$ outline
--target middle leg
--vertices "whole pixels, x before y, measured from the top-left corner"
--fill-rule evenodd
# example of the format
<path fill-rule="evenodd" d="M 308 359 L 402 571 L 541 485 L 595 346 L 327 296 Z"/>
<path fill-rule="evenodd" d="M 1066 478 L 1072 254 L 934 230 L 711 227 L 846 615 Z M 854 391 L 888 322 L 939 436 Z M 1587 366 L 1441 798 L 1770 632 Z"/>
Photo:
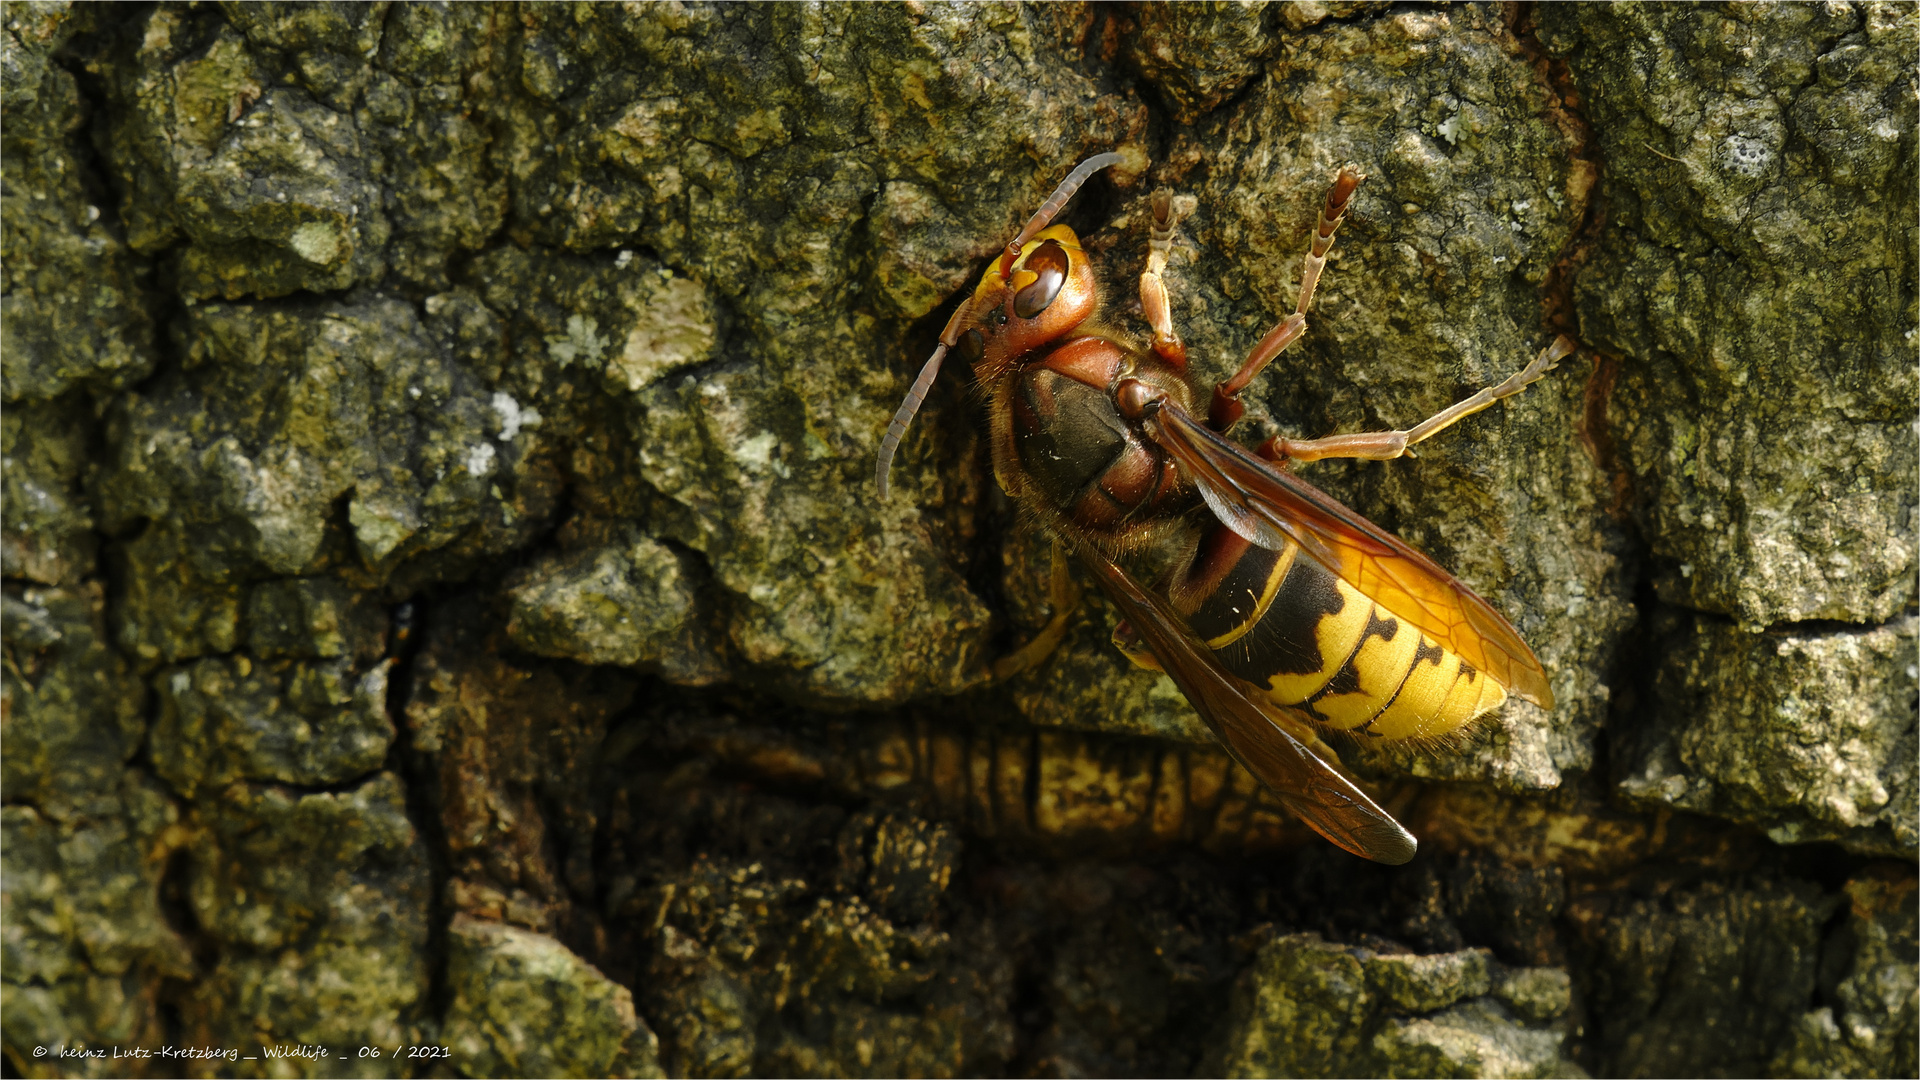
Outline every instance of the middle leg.
<path fill-rule="evenodd" d="M 1236 374 L 1226 381 L 1216 385 L 1209 411 L 1209 426 L 1222 433 L 1230 429 L 1245 412 L 1237 397 L 1265 367 L 1305 332 L 1306 315 L 1337 231 L 1355 191 L 1366 176 L 1343 166 L 1328 194 L 1302 268 L 1300 293 L 1295 312 L 1284 319 L 1251 351 Z"/>

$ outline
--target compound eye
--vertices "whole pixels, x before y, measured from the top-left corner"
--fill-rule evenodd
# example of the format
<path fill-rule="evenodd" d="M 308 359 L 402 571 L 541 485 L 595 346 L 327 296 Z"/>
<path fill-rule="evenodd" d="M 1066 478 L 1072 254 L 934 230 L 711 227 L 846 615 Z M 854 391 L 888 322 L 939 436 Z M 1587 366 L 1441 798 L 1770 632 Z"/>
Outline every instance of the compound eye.
<path fill-rule="evenodd" d="M 1069 267 L 1068 256 L 1063 246 L 1055 240 L 1047 240 L 1024 262 L 1024 269 L 1036 274 L 1038 278 L 1016 294 L 1013 307 L 1015 315 L 1024 318 L 1033 318 L 1045 310 L 1056 298 L 1066 279 Z"/>
<path fill-rule="evenodd" d="M 970 363 L 978 363 L 984 352 L 985 336 L 977 329 L 970 329 L 960 337 L 956 347 L 956 351 L 960 357 Z"/>

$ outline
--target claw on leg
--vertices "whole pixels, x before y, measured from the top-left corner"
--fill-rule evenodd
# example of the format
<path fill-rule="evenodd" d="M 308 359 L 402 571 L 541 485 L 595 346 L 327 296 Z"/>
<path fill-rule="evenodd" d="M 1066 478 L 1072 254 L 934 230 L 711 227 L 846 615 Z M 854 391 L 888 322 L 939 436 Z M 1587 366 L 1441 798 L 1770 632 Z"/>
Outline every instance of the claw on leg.
<path fill-rule="evenodd" d="M 1352 196 L 1366 176 L 1344 166 L 1337 176 L 1323 206 L 1302 272 L 1301 291 L 1295 312 L 1303 315 L 1308 310 L 1318 280 L 1322 272 L 1336 232 L 1344 217 Z"/>

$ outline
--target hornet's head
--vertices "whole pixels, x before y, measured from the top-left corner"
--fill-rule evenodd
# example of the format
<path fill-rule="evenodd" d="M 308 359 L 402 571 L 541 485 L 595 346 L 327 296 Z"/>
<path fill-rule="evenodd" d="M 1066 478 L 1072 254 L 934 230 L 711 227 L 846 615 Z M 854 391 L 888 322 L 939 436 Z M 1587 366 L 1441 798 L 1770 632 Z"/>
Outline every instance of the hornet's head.
<path fill-rule="evenodd" d="M 1064 225 L 1053 225 L 1040 232 L 1016 254 L 1005 255 L 987 268 L 965 308 L 968 316 L 953 348 L 957 355 L 974 366 L 978 377 L 992 377 L 1005 364 L 1069 334 L 1093 314 L 1098 302 L 1098 288 L 1091 262 L 1072 229 Z"/>

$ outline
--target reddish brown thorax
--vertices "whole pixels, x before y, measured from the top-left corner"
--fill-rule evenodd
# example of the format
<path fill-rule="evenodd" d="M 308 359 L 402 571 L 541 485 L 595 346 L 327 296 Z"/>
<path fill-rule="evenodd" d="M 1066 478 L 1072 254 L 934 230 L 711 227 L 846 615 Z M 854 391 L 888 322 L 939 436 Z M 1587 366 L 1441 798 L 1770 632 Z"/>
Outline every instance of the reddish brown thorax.
<path fill-rule="evenodd" d="M 1073 338 L 1022 366 L 1011 380 L 1009 446 L 995 445 L 996 455 L 1011 453 L 1039 501 L 1075 528 L 1100 540 L 1118 541 L 1155 520 L 1182 495 L 1178 467 L 1140 426 L 1153 400 L 1171 397 L 1184 403 L 1191 395 L 1181 373 L 1134 347 L 1097 333 Z"/>

